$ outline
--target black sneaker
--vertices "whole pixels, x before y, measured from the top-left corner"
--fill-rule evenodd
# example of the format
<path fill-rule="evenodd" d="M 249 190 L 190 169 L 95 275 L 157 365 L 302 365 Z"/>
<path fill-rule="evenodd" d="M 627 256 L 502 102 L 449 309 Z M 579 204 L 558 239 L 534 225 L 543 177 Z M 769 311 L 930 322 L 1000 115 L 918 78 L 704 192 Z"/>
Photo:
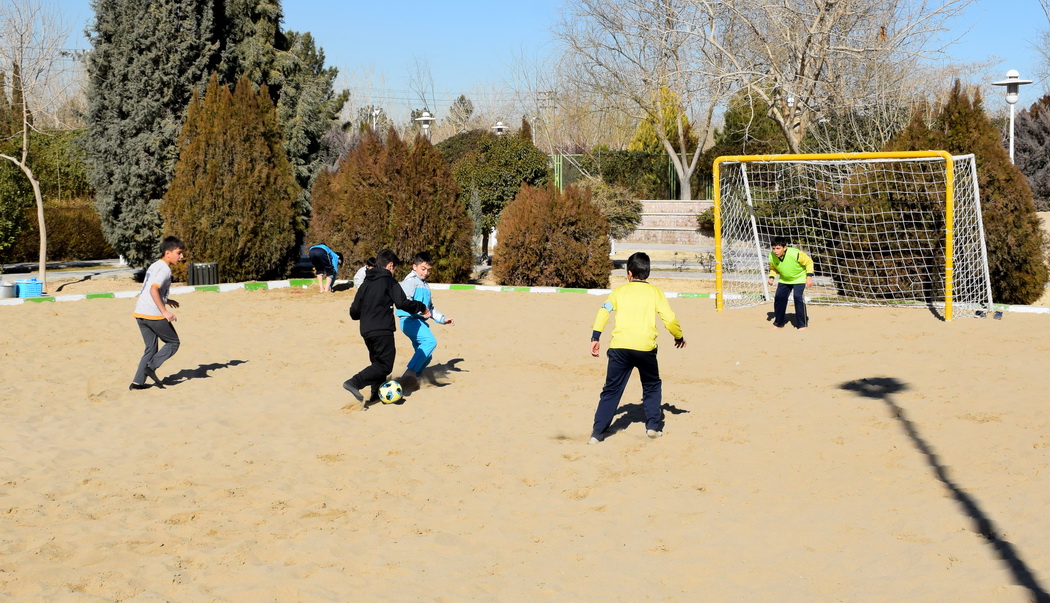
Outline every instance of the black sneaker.
<path fill-rule="evenodd" d="M 148 389 L 151 385 L 143 383 L 144 384 L 131 383 L 129 386 L 129 390 L 143 390 Z"/>
<path fill-rule="evenodd" d="M 360 402 L 364 402 L 364 397 L 360 390 L 356 387 L 352 385 L 351 380 L 346 380 L 343 384 L 343 388 L 349 392 Z"/>
<path fill-rule="evenodd" d="M 144 371 L 146 375 L 154 381 L 157 387 L 163 389 L 164 387 L 163 383 L 158 377 L 153 368 L 147 367 Z"/>

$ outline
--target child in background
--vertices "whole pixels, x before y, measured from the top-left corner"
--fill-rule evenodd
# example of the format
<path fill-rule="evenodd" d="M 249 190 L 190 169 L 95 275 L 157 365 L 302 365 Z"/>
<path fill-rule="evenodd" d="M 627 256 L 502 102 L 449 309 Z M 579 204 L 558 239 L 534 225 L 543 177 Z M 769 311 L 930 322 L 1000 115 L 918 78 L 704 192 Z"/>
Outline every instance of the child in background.
<path fill-rule="evenodd" d="M 425 317 L 398 309 L 395 313 L 399 318 L 402 332 L 411 340 L 414 351 L 414 355 L 410 360 L 405 371 L 399 380 L 406 392 L 418 389 L 418 380 L 422 375 L 424 369 L 430 364 L 437 342 L 429 326 Z M 454 327 L 454 320 L 444 315 L 434 307 L 430 288 L 426 280 L 433 267 L 433 260 L 427 252 L 419 252 L 412 261 L 413 270 L 403 279 L 401 286 L 407 297 L 425 304 L 435 322 Z"/>
<path fill-rule="evenodd" d="M 647 435 L 652 439 L 663 435 L 662 387 L 657 358 L 657 334 L 655 319 L 658 314 L 674 339 L 676 348 L 682 348 L 686 345 L 680 325 L 663 292 L 658 288 L 645 282 L 650 272 L 650 258 L 643 252 L 636 252 L 627 259 L 627 276 L 629 282 L 614 289 L 599 310 L 594 323 L 591 340 L 591 355 L 598 358 L 600 349 L 600 337 L 612 312 L 617 313 L 609 349 L 606 381 L 599 398 L 589 444 L 600 444 L 611 425 L 631 372 L 637 367 L 641 379 Z"/>
<path fill-rule="evenodd" d="M 333 292 L 333 288 L 339 266 L 342 261 L 342 255 L 334 251 L 325 244 L 317 244 L 309 248 L 309 257 L 319 284 L 319 288 L 322 293 L 327 292 Z"/>
<path fill-rule="evenodd" d="M 173 324 L 177 317 L 164 306 L 178 308 L 180 303 L 168 298 L 172 277 L 170 267 L 183 260 L 185 244 L 177 237 L 168 236 L 162 242 L 161 247 L 162 257 L 147 269 L 133 315 L 136 320 L 145 345 L 145 349 L 129 389 L 140 390 L 150 387 L 144 382 L 147 375 L 159 387 L 164 388 L 155 370 L 176 353 L 180 345 L 180 340 Z M 158 339 L 165 344 L 158 352 Z"/>
<path fill-rule="evenodd" d="M 353 282 L 355 289 L 360 288 L 364 281 L 367 271 L 376 267 L 376 260 L 373 256 L 366 260 L 364 264 L 355 274 L 353 278 Z"/>

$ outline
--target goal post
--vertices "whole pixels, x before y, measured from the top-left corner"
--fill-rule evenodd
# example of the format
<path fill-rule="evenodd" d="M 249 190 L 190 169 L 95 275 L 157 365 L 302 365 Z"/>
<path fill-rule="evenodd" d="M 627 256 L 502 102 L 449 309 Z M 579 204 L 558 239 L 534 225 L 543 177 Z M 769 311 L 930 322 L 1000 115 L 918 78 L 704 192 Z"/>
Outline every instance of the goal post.
<path fill-rule="evenodd" d="M 946 322 L 963 315 L 980 316 L 992 310 L 991 290 L 974 155 L 953 156 L 943 151 L 722 156 L 713 164 L 716 310 L 753 306 L 773 299 L 766 280 L 771 238 L 781 235 L 815 259 L 815 284 L 805 290 L 809 303 L 866 306 L 916 306 L 941 311 Z"/>

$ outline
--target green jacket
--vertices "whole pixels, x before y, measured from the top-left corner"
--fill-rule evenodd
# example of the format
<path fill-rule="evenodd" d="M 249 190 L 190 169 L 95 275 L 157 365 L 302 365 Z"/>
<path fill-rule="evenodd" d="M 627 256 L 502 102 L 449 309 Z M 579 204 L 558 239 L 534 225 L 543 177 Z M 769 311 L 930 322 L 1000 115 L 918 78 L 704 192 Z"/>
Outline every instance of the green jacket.
<path fill-rule="evenodd" d="M 770 270 L 769 274 L 771 278 L 779 275 L 781 284 L 805 284 L 807 276 L 814 276 L 814 262 L 805 252 L 793 247 L 787 247 L 783 259 L 777 257 L 775 253 L 770 252 L 769 257 Z"/>

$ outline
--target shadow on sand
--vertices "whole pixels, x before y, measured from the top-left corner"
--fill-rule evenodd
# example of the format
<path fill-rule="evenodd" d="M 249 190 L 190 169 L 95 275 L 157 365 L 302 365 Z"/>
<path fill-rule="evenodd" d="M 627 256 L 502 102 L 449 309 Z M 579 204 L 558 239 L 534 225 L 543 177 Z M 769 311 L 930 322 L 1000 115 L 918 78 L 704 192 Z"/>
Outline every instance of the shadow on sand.
<path fill-rule="evenodd" d="M 855 380 L 841 384 L 840 388 L 866 398 L 878 400 L 883 402 L 916 448 L 925 458 L 933 472 L 962 510 L 973 521 L 973 530 L 982 536 L 1013 576 L 1016 583 L 1029 590 L 1033 601 L 1044 603 L 1050 602 L 1050 596 L 1027 565 L 1021 559 L 1013 544 L 1001 536 L 1001 531 L 979 505 L 975 499 L 952 480 L 948 473 L 948 467 L 942 463 L 933 447 L 925 441 L 914 424 L 908 419 L 905 410 L 892 399 L 893 395 L 909 389 L 906 384 L 894 378 L 877 377 Z"/>

